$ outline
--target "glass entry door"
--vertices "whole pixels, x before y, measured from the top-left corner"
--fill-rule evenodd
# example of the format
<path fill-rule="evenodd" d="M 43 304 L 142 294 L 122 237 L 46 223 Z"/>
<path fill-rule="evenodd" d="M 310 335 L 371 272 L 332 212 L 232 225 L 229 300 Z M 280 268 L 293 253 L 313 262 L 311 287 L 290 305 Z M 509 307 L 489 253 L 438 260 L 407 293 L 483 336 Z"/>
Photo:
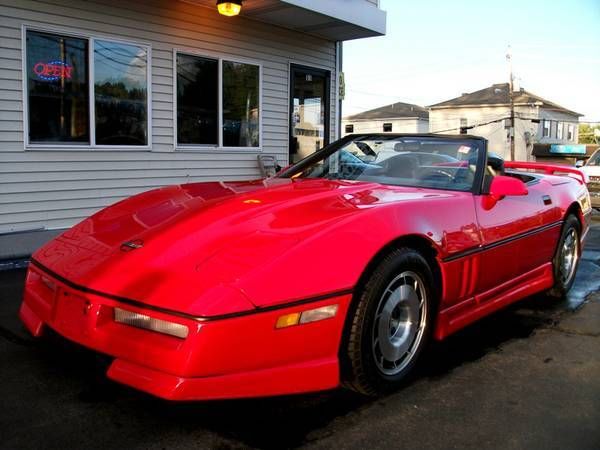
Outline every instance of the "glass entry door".
<path fill-rule="evenodd" d="M 289 157 L 290 163 L 295 163 L 329 143 L 329 127 L 330 97 L 329 93 L 330 81 L 330 75 L 329 71 L 300 66 L 291 65 L 290 96 L 290 134 Z"/>

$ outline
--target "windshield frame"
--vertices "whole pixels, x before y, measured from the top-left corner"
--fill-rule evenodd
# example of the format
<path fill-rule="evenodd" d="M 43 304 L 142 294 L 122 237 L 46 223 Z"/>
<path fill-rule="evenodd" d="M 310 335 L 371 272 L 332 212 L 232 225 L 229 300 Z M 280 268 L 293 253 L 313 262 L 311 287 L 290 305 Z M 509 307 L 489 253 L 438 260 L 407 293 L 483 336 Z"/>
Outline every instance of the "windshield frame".
<path fill-rule="evenodd" d="M 470 192 L 474 195 L 480 195 L 483 191 L 484 171 L 487 159 L 487 140 L 481 137 L 469 135 L 416 134 L 396 133 L 388 133 L 384 134 L 373 133 L 369 134 L 351 134 L 344 137 L 329 144 L 291 166 L 278 173 L 274 178 L 290 178 L 294 175 L 301 172 L 306 168 L 316 162 L 326 158 L 351 142 L 357 140 L 392 140 L 400 138 L 419 138 L 445 141 L 450 140 L 463 141 L 467 141 L 476 145 L 478 150 L 477 166 L 475 172 L 473 184 L 470 190 L 460 190 L 444 189 L 433 187 L 428 187 L 424 189 L 444 190 L 455 192 Z M 379 183 L 386 186 L 402 186 L 383 183 Z"/>

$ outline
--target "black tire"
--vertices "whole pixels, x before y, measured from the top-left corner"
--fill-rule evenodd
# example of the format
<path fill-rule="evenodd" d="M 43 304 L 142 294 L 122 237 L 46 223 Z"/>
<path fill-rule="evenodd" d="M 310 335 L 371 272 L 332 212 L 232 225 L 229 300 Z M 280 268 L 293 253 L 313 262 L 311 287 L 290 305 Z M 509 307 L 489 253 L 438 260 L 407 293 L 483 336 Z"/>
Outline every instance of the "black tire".
<path fill-rule="evenodd" d="M 344 386 L 365 395 L 380 395 L 396 389 L 406 380 L 426 346 L 431 334 L 437 297 L 432 270 L 426 259 L 416 250 L 409 248 L 399 248 L 387 254 L 371 273 L 362 290 L 356 294 L 357 298 L 348 317 L 346 332 L 341 351 L 341 357 L 343 370 L 342 377 Z M 401 359 L 393 359 L 405 351 Z M 418 318 L 416 328 L 413 324 L 415 318 Z"/>
<path fill-rule="evenodd" d="M 581 254 L 581 241 L 580 243 L 581 229 L 580 222 L 574 215 L 570 214 L 565 220 L 553 259 L 554 286 L 548 291 L 548 295 L 558 298 L 564 297 L 572 287 L 575 277 Z M 568 254 L 569 249 L 574 252 L 574 260 L 572 265 L 566 271 L 565 264 L 565 258 Z M 572 241 L 572 245 L 568 244 Z"/>

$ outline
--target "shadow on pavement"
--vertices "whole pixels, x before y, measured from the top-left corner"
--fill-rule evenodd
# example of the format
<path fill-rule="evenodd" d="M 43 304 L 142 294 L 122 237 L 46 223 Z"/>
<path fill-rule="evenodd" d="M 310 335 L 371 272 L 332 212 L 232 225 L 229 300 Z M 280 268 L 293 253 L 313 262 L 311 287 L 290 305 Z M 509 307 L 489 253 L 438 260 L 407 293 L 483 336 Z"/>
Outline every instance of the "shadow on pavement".
<path fill-rule="evenodd" d="M 334 432 L 327 427 L 334 420 L 361 409 L 376 401 L 342 390 L 313 394 L 264 399 L 179 403 L 166 402 L 111 382 L 104 376 L 111 359 L 76 346 L 56 335 L 50 334 L 44 339 L 27 345 L 38 361 L 44 367 L 49 383 L 67 384 L 68 389 L 78 386 L 71 400 L 79 408 L 88 409 L 92 406 L 97 413 L 112 416 L 110 433 L 123 433 L 131 438 L 137 432 L 160 436 L 172 433 L 188 435 L 208 432 L 218 434 L 225 449 L 237 445 L 265 448 L 291 448 L 326 437 Z M 538 328 L 554 324 L 559 314 L 565 310 L 565 300 L 554 300 L 540 296 L 529 300 L 485 319 L 439 343 L 434 344 L 421 362 L 414 381 L 442 377 L 456 368 L 479 359 L 491 352 L 497 352 L 508 340 L 529 338 Z M 129 422 L 134 419 L 137 424 L 133 428 Z M 404 389 L 411 389 L 410 382 Z"/>

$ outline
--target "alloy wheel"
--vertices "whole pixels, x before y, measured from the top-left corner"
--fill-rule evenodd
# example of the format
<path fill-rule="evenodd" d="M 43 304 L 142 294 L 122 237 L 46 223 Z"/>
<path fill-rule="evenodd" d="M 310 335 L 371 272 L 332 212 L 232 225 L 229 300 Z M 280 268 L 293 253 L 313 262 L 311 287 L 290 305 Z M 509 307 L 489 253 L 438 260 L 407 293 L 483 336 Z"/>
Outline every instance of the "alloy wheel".
<path fill-rule="evenodd" d="M 413 271 L 405 271 L 393 279 L 385 289 L 377 307 L 372 333 L 372 345 L 373 355 L 378 369 L 385 375 L 392 376 L 401 372 L 412 360 L 423 337 L 427 318 L 427 296 L 423 279 Z"/>
<path fill-rule="evenodd" d="M 575 273 L 575 271 L 579 257 L 579 241 L 577 231 L 573 228 L 571 228 L 566 235 L 561 248 L 559 266 L 561 281 L 566 286 L 571 280 Z"/>

